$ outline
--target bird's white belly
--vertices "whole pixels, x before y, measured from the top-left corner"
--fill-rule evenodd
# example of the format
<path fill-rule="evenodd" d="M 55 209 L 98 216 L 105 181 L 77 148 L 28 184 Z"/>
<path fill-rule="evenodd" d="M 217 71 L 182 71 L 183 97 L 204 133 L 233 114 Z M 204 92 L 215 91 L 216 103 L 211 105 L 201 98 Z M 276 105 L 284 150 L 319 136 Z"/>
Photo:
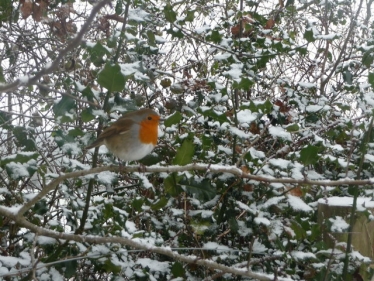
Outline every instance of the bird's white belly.
<path fill-rule="evenodd" d="M 138 144 L 134 146 L 129 146 L 125 148 L 123 147 L 110 147 L 106 142 L 105 144 L 112 153 L 117 157 L 124 161 L 130 161 L 139 160 L 143 158 L 147 155 L 151 153 L 155 146 L 152 143 L 148 144 L 142 144 L 140 145 Z"/>

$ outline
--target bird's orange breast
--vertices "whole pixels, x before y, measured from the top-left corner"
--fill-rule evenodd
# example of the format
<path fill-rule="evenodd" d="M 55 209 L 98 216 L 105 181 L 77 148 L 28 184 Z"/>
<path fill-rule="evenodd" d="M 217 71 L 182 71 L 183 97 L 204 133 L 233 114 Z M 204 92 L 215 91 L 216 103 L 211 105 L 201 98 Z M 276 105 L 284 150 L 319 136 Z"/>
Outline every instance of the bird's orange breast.
<path fill-rule="evenodd" d="M 139 137 L 140 141 L 144 144 L 153 144 L 154 146 L 157 144 L 158 134 L 158 120 L 145 120 L 140 123 Z"/>

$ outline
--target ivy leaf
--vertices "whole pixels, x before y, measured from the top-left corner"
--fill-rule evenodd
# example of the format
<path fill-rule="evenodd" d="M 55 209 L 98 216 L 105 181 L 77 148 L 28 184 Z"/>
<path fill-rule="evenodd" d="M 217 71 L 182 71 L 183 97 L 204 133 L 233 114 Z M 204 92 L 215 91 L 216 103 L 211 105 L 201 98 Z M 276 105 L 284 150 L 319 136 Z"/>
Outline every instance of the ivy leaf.
<path fill-rule="evenodd" d="M 98 80 L 97 80 L 100 85 L 100 86 L 104 87 L 109 90 L 107 91 L 115 92 L 119 92 L 123 90 L 125 86 L 126 79 L 125 78 L 121 72 L 120 66 L 117 64 L 112 65 L 114 64 L 107 63 L 104 68 L 99 74 L 98 76 Z"/>
<path fill-rule="evenodd" d="M 183 166 L 188 164 L 191 163 L 195 150 L 193 142 L 193 135 L 194 134 L 190 133 L 187 138 L 183 141 L 182 145 L 177 149 L 177 152 L 175 157 L 173 160 L 173 164 Z"/>
<path fill-rule="evenodd" d="M 165 127 L 169 127 L 173 125 L 173 124 L 177 124 L 181 121 L 183 117 L 181 113 L 177 111 L 174 114 L 167 118 L 164 122 Z"/>
<path fill-rule="evenodd" d="M 318 154 L 318 147 L 312 145 L 308 145 L 308 146 L 302 149 L 300 153 L 300 160 L 304 165 L 308 165 L 315 164 L 318 160 L 319 159 Z"/>

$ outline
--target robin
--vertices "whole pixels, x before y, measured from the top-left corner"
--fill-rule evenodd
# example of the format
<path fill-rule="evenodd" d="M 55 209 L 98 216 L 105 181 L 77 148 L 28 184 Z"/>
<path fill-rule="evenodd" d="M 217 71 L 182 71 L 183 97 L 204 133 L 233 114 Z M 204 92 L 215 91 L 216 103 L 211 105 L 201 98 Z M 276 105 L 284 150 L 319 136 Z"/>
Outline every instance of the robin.
<path fill-rule="evenodd" d="M 89 149 L 100 146 L 104 144 L 114 155 L 124 161 L 128 161 L 139 160 L 143 158 L 147 155 L 152 152 L 157 143 L 158 135 L 158 128 L 160 117 L 154 110 L 148 109 L 141 109 L 133 112 L 126 113 L 104 130 L 92 144 L 85 148 Z"/>

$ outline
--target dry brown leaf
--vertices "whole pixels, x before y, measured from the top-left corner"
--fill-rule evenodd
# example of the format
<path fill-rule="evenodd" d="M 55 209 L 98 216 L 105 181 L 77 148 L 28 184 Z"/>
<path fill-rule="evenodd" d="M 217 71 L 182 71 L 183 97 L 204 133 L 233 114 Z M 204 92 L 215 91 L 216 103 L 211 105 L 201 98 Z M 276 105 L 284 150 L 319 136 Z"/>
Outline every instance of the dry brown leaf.
<path fill-rule="evenodd" d="M 33 12 L 33 2 L 30 1 L 32 0 L 25 0 L 23 4 L 20 9 L 21 10 L 21 14 L 23 19 L 27 19 Z"/>

